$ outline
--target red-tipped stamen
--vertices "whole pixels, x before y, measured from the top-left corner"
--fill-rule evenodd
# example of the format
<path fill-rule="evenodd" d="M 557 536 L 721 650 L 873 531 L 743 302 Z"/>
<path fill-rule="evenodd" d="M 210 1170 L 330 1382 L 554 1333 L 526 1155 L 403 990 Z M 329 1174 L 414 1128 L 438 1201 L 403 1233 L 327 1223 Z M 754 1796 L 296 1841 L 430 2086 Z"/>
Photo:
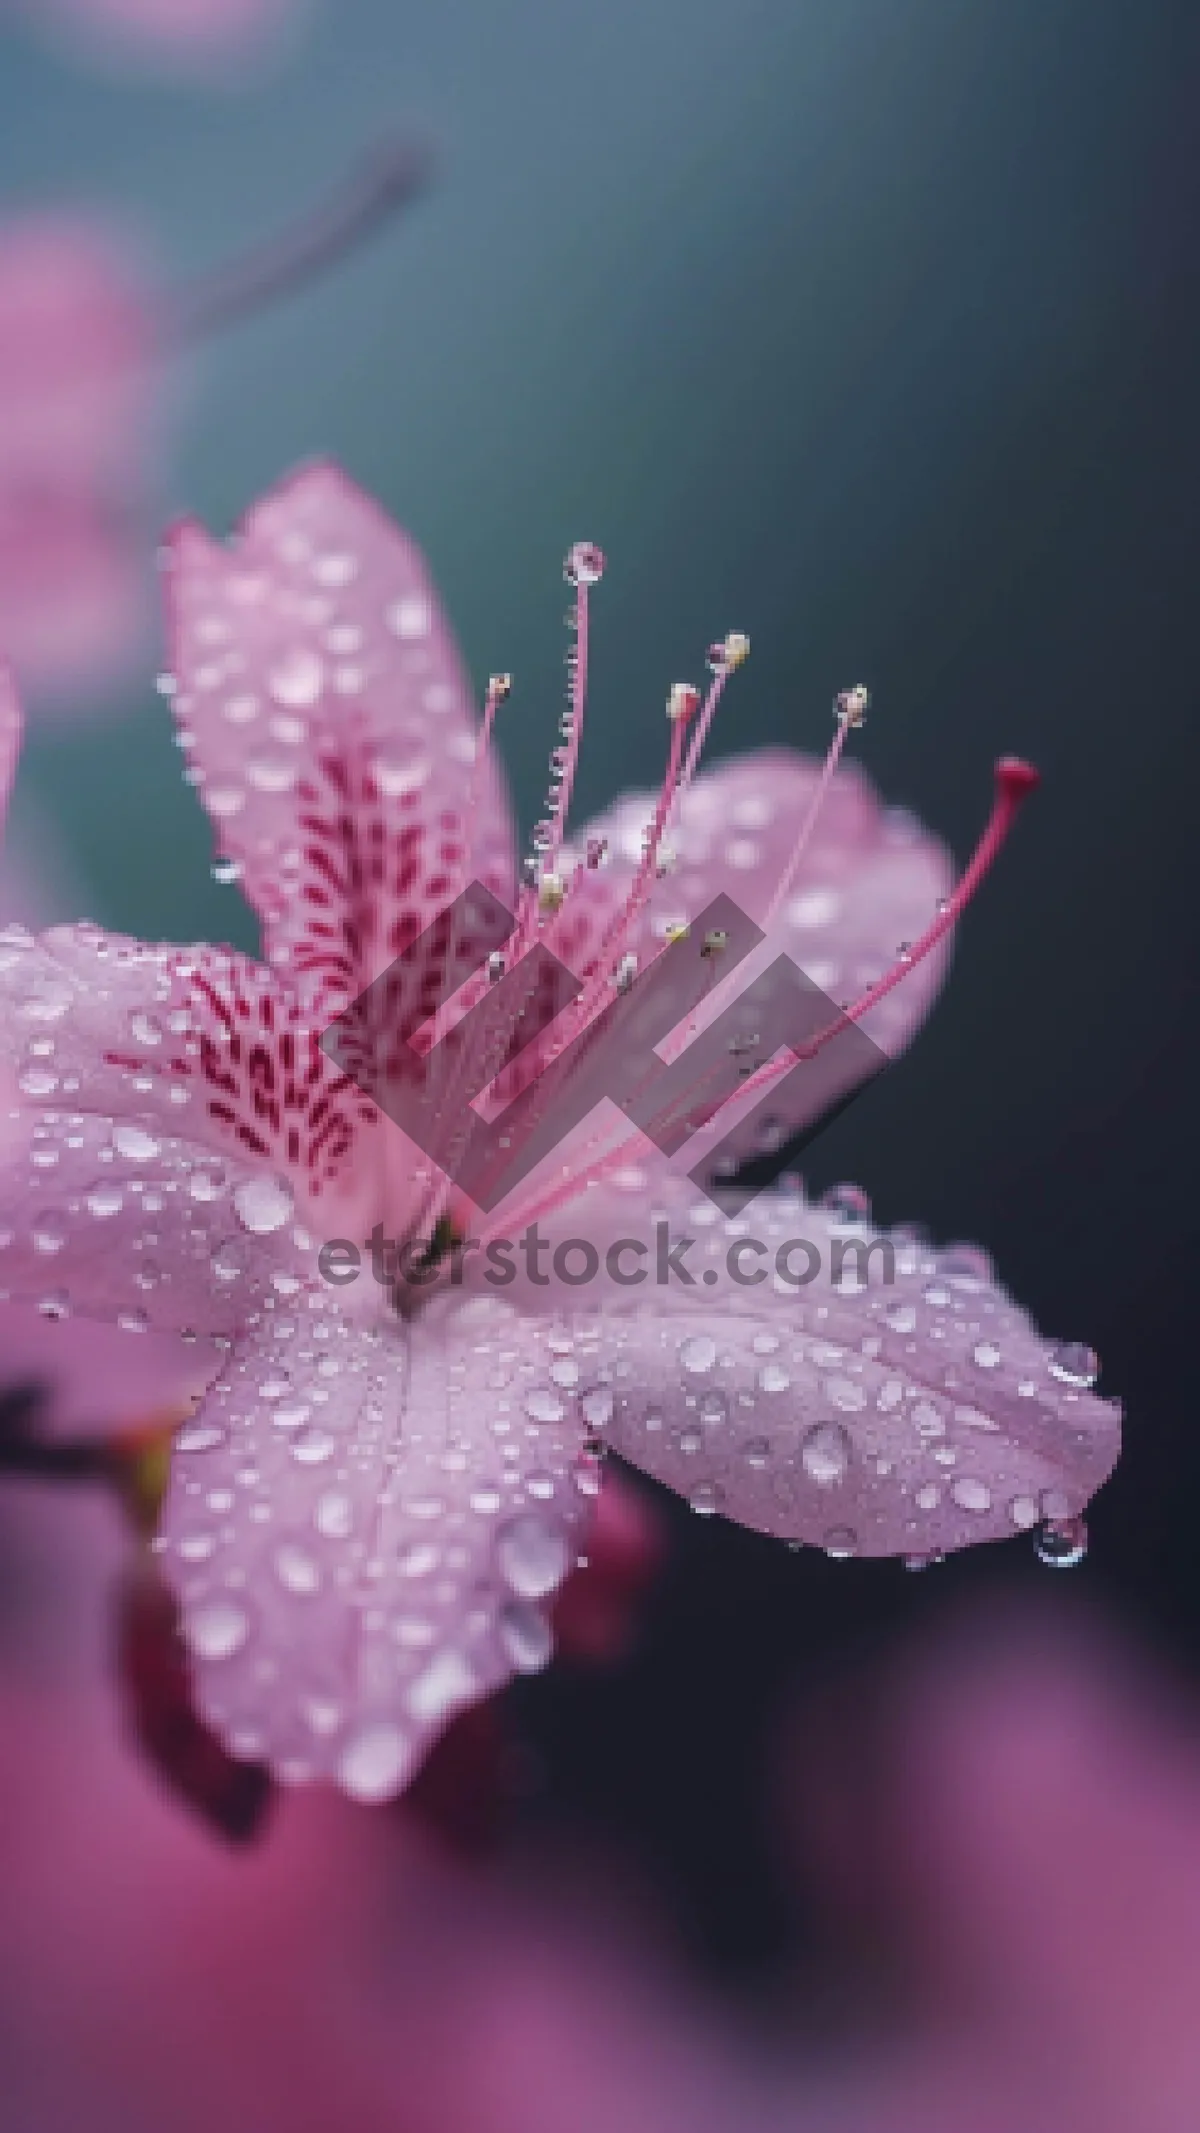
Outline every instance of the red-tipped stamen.
<path fill-rule="evenodd" d="M 812 1057 L 845 1027 L 858 1021 L 912 971 L 949 932 L 980 885 L 1004 843 L 1021 804 L 1040 782 L 1037 770 L 1019 758 L 1002 758 L 995 767 L 996 792 L 992 811 L 972 857 L 951 894 L 924 933 L 898 959 L 895 965 L 873 986 L 814 1037 L 770 1061 L 743 1082 L 736 1093 L 739 1098 L 757 1097 L 787 1074 L 797 1062 Z M 548 1214 L 575 1192 L 585 1168 L 589 1184 L 596 1185 L 637 1159 L 645 1138 L 636 1129 L 589 1166 L 577 1165 L 570 1176 L 545 1187 L 514 1211 L 505 1210 L 508 1225 L 524 1224 Z"/>
<path fill-rule="evenodd" d="M 769 1063 L 743 1084 L 742 1094 L 759 1093 L 799 1061 L 810 1059 L 846 1026 L 856 1023 L 909 975 L 949 932 L 977 890 L 1003 846 L 1020 806 L 1041 780 L 1035 768 L 1020 758 L 1004 757 L 995 766 L 995 796 L 992 810 L 972 857 L 951 894 L 922 935 L 899 955 L 892 967 L 856 1001 L 847 1005 L 836 1019 L 803 1044 L 793 1048 L 782 1060 Z"/>

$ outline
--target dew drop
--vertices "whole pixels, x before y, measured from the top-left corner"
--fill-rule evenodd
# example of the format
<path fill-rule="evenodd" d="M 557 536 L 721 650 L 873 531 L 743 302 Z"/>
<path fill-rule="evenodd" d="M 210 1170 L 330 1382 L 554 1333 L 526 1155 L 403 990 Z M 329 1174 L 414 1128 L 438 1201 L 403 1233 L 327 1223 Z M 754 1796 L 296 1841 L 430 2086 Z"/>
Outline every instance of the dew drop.
<path fill-rule="evenodd" d="M 717 1344 L 710 1336 L 698 1335 L 686 1339 L 681 1345 L 679 1351 L 680 1361 L 683 1369 L 692 1374 L 703 1374 L 712 1369 L 717 1357 Z"/>
<path fill-rule="evenodd" d="M 1090 1346 L 1079 1342 L 1060 1342 L 1051 1349 L 1048 1358 L 1048 1368 L 1051 1375 L 1060 1382 L 1081 1389 L 1090 1388 L 1097 1380 L 1100 1370 L 1100 1358 Z"/>
<path fill-rule="evenodd" d="M 273 1561 L 276 1576 L 285 1590 L 297 1596 L 309 1597 L 317 1593 L 322 1581 L 320 1568 L 311 1555 L 295 1542 L 285 1542 L 276 1550 Z"/>
<path fill-rule="evenodd" d="M 708 1516 L 715 1514 L 721 1510 L 724 1499 L 723 1492 L 716 1482 L 698 1482 L 690 1490 L 687 1498 L 690 1508 L 699 1515 Z"/>
<path fill-rule="evenodd" d="M 303 1434 L 291 1444 L 291 1455 L 301 1465 L 316 1465 L 324 1463 L 334 1455 L 336 1441 L 326 1432 L 314 1427 L 305 1430 Z"/>
<path fill-rule="evenodd" d="M 288 708 L 299 708 L 315 704 L 321 693 L 324 675 L 323 663 L 317 654 L 306 648 L 298 647 L 282 657 L 272 669 L 268 678 L 268 689 L 276 702 Z"/>
<path fill-rule="evenodd" d="M 350 1498 L 340 1491 L 328 1491 L 319 1498 L 314 1511 L 314 1523 L 317 1530 L 323 1537 L 334 1540 L 341 1540 L 349 1537 L 353 1524 L 353 1506 Z"/>
<path fill-rule="evenodd" d="M 974 1478 L 965 1476 L 954 1479 L 950 1486 L 951 1499 L 961 1508 L 976 1513 L 986 1512 L 991 1506 L 991 1493 L 986 1484 Z"/>
<path fill-rule="evenodd" d="M 809 1478 L 821 1486 L 829 1486 L 843 1482 L 848 1470 L 851 1453 L 850 1439 L 844 1427 L 836 1422 L 826 1421 L 816 1425 L 807 1432 L 801 1443 L 801 1463 Z"/>
<path fill-rule="evenodd" d="M 535 1388 L 529 1392 L 524 1403 L 526 1412 L 535 1422 L 551 1424 L 562 1421 L 566 1414 L 566 1405 L 557 1392 L 548 1388 Z"/>
<path fill-rule="evenodd" d="M 497 1630 L 501 1646 L 510 1665 L 517 1673 L 530 1674 L 539 1671 L 548 1663 L 553 1651 L 553 1637 L 550 1626 L 540 1611 L 530 1603 L 519 1599 L 508 1602 L 500 1611 L 497 1620 Z"/>
<path fill-rule="evenodd" d="M 497 1565 L 509 1588 L 521 1597 L 530 1600 L 541 1598 L 558 1589 L 569 1567 L 569 1550 L 563 1528 L 534 1513 L 525 1513 L 511 1519 L 499 1531 L 496 1542 Z"/>
<path fill-rule="evenodd" d="M 1035 1536 L 1034 1547 L 1038 1558 L 1044 1565 L 1058 1569 L 1074 1568 L 1085 1558 L 1088 1540 L 1086 1523 L 1082 1516 L 1047 1520 Z"/>
<path fill-rule="evenodd" d="M 259 754 L 250 758 L 246 765 L 246 776 L 249 783 L 259 792 L 275 795 L 287 792 L 294 786 L 298 774 L 296 764 L 288 758 Z"/>
<path fill-rule="evenodd" d="M 112 1132 L 112 1143 L 117 1153 L 128 1160 L 136 1162 L 150 1161 L 160 1153 L 160 1141 L 143 1128 L 129 1124 L 118 1124 Z"/>
<path fill-rule="evenodd" d="M 818 1200 L 817 1205 L 830 1214 L 836 1226 L 857 1227 L 869 1224 L 871 1219 L 871 1202 L 864 1190 L 853 1183 L 841 1182 L 828 1189 Z"/>
<path fill-rule="evenodd" d="M 858 1541 L 855 1532 L 848 1526 L 833 1527 L 823 1535 L 822 1546 L 827 1556 L 836 1560 L 843 1560 L 853 1557 L 858 1551 Z"/>
<path fill-rule="evenodd" d="M 265 1235 L 280 1229 L 290 1218 L 294 1210 L 294 1200 L 290 1188 L 280 1180 L 265 1176 L 247 1180 L 234 1189 L 233 1204 L 238 1218 L 247 1230 L 256 1235 Z"/>
<path fill-rule="evenodd" d="M 611 1422 L 614 1410 L 614 1394 L 608 1386 L 597 1386 L 586 1391 L 582 1396 L 580 1404 L 583 1417 L 592 1429 L 602 1429 Z"/>
<path fill-rule="evenodd" d="M 221 1661 L 232 1657 L 244 1647 L 249 1634 L 249 1620 L 245 1611 L 237 1602 L 227 1598 L 216 1598 L 198 1605 L 187 1611 L 184 1617 L 184 1632 L 187 1643 L 198 1657 L 211 1661 Z"/>
<path fill-rule="evenodd" d="M 175 1449 L 179 1452 L 191 1454 L 205 1453 L 223 1446 L 228 1440 L 226 1431 L 217 1425 L 206 1423 L 193 1423 L 182 1426 L 174 1440 Z"/>
<path fill-rule="evenodd" d="M 337 1766 L 338 1783 L 349 1796 L 364 1803 L 375 1803 L 387 1799 L 399 1790 L 406 1779 L 411 1761 L 411 1750 L 407 1739 L 393 1723 L 376 1721 L 363 1727 L 346 1741 Z"/>

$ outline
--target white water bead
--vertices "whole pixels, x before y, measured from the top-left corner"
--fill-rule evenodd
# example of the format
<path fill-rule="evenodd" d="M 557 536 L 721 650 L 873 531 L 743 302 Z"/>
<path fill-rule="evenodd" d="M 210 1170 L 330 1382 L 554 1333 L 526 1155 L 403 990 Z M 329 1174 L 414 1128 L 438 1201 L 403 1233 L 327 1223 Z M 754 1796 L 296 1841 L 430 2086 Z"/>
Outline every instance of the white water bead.
<path fill-rule="evenodd" d="M 496 1554 L 499 1569 L 510 1589 L 520 1597 L 532 1600 L 546 1597 L 560 1585 L 569 1568 L 570 1553 L 563 1528 L 533 1512 L 519 1515 L 506 1523 L 497 1535 Z"/>
<path fill-rule="evenodd" d="M 402 1788 L 411 1771 L 413 1756 L 409 1739 L 393 1722 L 380 1720 L 361 1727 L 347 1739 L 338 1759 L 336 1774 L 339 1785 L 350 1797 L 365 1803 L 378 1803 L 391 1797 Z"/>
<path fill-rule="evenodd" d="M 265 1175 L 246 1180 L 234 1190 L 233 1205 L 239 1219 L 247 1230 L 256 1235 L 271 1234 L 284 1226 L 294 1213 L 294 1198 L 290 1188 L 281 1180 Z"/>
<path fill-rule="evenodd" d="M 227 1597 L 216 1597 L 184 1612 L 183 1623 L 184 1638 L 196 1656 L 208 1661 L 221 1662 L 231 1658 L 241 1651 L 249 1636 L 250 1624 L 246 1610 L 236 1601 Z"/>
<path fill-rule="evenodd" d="M 311 707 L 319 700 L 324 680 L 324 667 L 320 656 L 307 647 L 298 646 L 280 657 L 268 674 L 268 689 L 275 702 L 289 708 Z"/>

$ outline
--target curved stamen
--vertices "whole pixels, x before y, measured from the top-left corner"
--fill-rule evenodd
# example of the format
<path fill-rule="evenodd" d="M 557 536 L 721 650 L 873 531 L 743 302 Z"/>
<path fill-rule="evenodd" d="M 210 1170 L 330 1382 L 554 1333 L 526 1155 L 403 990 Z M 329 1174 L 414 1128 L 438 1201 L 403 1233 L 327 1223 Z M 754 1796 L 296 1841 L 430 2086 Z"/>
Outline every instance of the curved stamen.
<path fill-rule="evenodd" d="M 858 700 L 866 695 L 865 691 L 846 691 L 839 698 L 836 712 L 837 730 L 826 756 L 806 815 L 787 865 L 774 890 L 762 923 L 764 931 L 770 928 L 794 882 L 839 763 L 851 727 L 861 725 L 865 703 Z"/>
<path fill-rule="evenodd" d="M 887 973 L 813 1038 L 788 1050 L 747 1078 L 737 1091 L 738 1099 L 760 1095 L 789 1072 L 797 1062 L 811 1058 L 844 1028 L 856 1022 L 910 974 L 952 928 L 979 887 L 1004 844 L 1020 806 L 1041 780 L 1035 768 L 1020 758 L 1005 757 L 995 764 L 995 795 L 992 810 L 974 852 L 955 887 L 920 938 L 901 953 Z M 548 1214 L 578 1190 L 579 1171 L 545 1188 L 505 1216 L 507 1224 L 526 1223 Z M 587 1170 L 588 1182 L 594 1186 L 636 1158 L 646 1138 L 635 1129 Z"/>
<path fill-rule="evenodd" d="M 852 1003 L 843 1008 L 837 1018 L 805 1042 L 792 1048 L 781 1061 L 769 1063 L 746 1081 L 740 1094 L 759 1093 L 797 1062 L 810 1059 L 846 1027 L 860 1020 L 916 968 L 949 932 L 977 890 L 1001 850 L 1022 803 L 1041 781 L 1037 770 L 1023 759 L 1005 756 L 994 765 L 995 793 L 992 810 L 972 857 L 951 894 L 940 906 L 935 918 L 916 941 L 903 949 L 887 972 Z"/>
<path fill-rule="evenodd" d="M 412 140 L 384 140 L 322 206 L 279 238 L 203 278 L 167 302 L 166 341 L 185 348 L 291 295 L 334 265 L 421 194 L 428 181 L 432 161 L 429 150 Z"/>

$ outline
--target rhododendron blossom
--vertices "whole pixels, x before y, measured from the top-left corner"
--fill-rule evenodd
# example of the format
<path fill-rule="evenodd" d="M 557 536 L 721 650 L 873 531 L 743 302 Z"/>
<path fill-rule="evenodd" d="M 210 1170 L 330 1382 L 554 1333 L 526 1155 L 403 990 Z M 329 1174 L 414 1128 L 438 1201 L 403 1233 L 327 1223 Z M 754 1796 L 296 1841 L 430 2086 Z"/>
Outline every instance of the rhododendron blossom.
<path fill-rule="evenodd" d="M 205 69 L 217 63 L 251 54 L 278 35 L 289 18 L 300 13 L 300 0 L 31 0 L 17 0 L 40 26 L 108 58 L 123 53 L 188 69 Z"/>
<path fill-rule="evenodd" d="M 261 501 L 227 549 L 185 524 L 167 550 L 176 715 L 192 781 L 264 930 L 262 963 L 223 948 L 150 946 L 84 926 L 0 941 L 5 1048 L 15 1082 L 3 1153 L 6 1244 L 0 1282 L 60 1320 L 88 1314 L 222 1341 L 225 1363 L 178 1439 L 159 1547 L 181 1603 L 202 1711 L 230 1746 L 291 1778 L 330 1777 L 364 1800 L 396 1792 L 451 1713 L 549 1657 L 548 1602 L 582 1542 L 604 1442 L 705 1510 L 837 1554 L 928 1556 L 1051 1521 L 1061 1540 L 1117 1457 L 1117 1411 L 1093 1394 L 1090 1352 L 1042 1342 L 973 1248 L 936 1253 L 907 1232 L 883 1237 L 851 1191 L 813 1207 L 797 1188 L 762 1194 L 735 1219 L 688 1177 L 728 1130 L 698 1102 L 685 1158 L 668 1163 L 613 1103 L 602 1103 L 483 1218 L 446 1175 L 481 1064 L 471 1009 L 489 995 L 512 999 L 511 1023 L 490 1024 L 491 1109 L 515 1103 L 652 958 L 681 951 L 695 983 L 674 1057 L 722 1010 L 721 942 L 688 927 L 723 892 L 765 937 L 727 981 L 734 991 L 783 948 L 838 1005 L 812 1053 L 859 1024 L 887 1055 L 902 1047 L 930 1003 L 952 924 L 995 852 L 1031 773 L 1002 763 L 992 820 L 957 886 L 942 847 L 879 803 L 841 753 L 865 706 L 862 691 L 842 696 L 825 766 L 778 748 L 699 771 L 699 751 L 746 641 L 733 634 L 711 649 L 708 695 L 679 684 L 669 693 L 665 785 L 576 834 L 568 814 L 584 716 L 590 599 L 604 559 L 585 543 L 570 551 L 573 624 L 569 695 L 545 815 L 520 866 L 493 744 L 508 677 L 489 685 L 482 728 L 420 554 L 340 472 L 317 465 Z M 387 1007 L 398 1037 L 445 1037 L 435 1096 L 446 1118 L 444 1166 L 404 1136 L 322 1049 L 329 1024 L 399 966 Z M 599 1269 L 585 1286 L 515 1263 L 499 1282 L 486 1246 L 542 1221 L 550 1238 L 589 1244 Z M 525 1045 L 522 961 L 540 941 L 579 982 L 574 998 Z M 750 1036 L 741 1105 L 778 1090 L 780 1137 L 812 1113 L 792 1052 L 761 1059 Z M 480 968 L 478 940 L 442 915 L 474 883 L 516 912 L 513 931 Z M 640 1286 L 609 1248 L 666 1232 L 687 1244 L 665 1276 Z M 332 1239 L 383 1262 L 385 1237 L 421 1278 L 328 1279 Z M 806 1281 L 785 1252 L 804 1239 L 838 1278 Z"/>
<path fill-rule="evenodd" d="M 150 300 L 126 251 L 105 227 L 68 216 L 33 215 L 0 223 L 0 653 L 31 687 L 59 690 L 87 682 L 94 688 L 130 656 L 144 619 L 145 489 L 154 447 L 156 389 L 152 369 L 157 333 Z"/>
<path fill-rule="evenodd" d="M 25 214 L 0 220 L 0 654 L 30 690 L 60 699 L 101 689 L 135 657 L 147 618 L 151 547 L 148 499 L 160 459 L 162 390 L 169 363 L 246 314 L 278 300 L 329 268 L 422 189 L 428 164 L 422 149 L 406 139 L 384 139 L 318 208 L 277 239 L 174 294 L 154 286 L 124 233 L 95 217 L 61 212 Z"/>

